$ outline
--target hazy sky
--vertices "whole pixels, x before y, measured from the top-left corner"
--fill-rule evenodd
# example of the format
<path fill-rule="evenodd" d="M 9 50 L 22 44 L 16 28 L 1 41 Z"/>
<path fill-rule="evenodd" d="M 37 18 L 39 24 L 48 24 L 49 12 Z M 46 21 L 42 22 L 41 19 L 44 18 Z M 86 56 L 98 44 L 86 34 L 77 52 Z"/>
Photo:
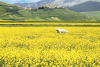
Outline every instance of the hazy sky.
<path fill-rule="evenodd" d="M 21 2 L 22 3 L 30 3 L 39 1 L 41 0 L 0 0 L 0 1 L 12 4 L 15 3 Z"/>

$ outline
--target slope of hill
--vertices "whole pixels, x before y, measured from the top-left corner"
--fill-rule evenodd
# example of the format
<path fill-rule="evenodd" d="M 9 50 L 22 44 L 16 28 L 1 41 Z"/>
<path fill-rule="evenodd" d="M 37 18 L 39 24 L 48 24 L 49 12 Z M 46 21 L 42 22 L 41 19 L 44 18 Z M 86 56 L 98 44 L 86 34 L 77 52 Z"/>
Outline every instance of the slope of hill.
<path fill-rule="evenodd" d="M 95 19 L 98 20 L 98 17 L 89 16 L 82 14 L 72 11 L 69 10 L 61 7 L 57 7 L 56 5 L 48 4 L 44 6 L 40 7 L 39 7 L 36 9 L 29 9 L 21 7 L 15 6 L 16 5 L 7 4 L 3 2 L 0 2 L 0 19 L 5 19 L 9 20 L 7 19 L 16 20 L 26 20 L 24 19 L 33 20 L 91 20 Z"/>
<path fill-rule="evenodd" d="M 89 15 L 96 16 L 100 16 L 100 11 L 90 11 L 88 12 L 81 12 L 79 13 Z"/>
<path fill-rule="evenodd" d="M 31 11 L 27 10 L 26 10 L 23 8 L 19 7 L 15 5 L 5 3 L 0 1 L 0 19 L 22 19 L 31 18 Z"/>
<path fill-rule="evenodd" d="M 100 2 L 92 1 L 88 1 L 86 2 L 85 2 L 81 4 L 76 5 L 71 7 L 67 7 L 68 9 L 73 11 L 80 12 L 95 11 L 100 11 Z"/>
<path fill-rule="evenodd" d="M 86 15 L 82 14 L 72 11 L 68 10 L 70 9 L 60 8 L 62 7 L 58 8 L 54 8 L 44 7 L 46 6 L 42 7 L 44 6 L 40 7 L 37 9 L 33 9 L 32 12 L 34 18 L 37 18 L 35 17 L 47 20 L 54 20 L 52 19 L 56 18 L 60 20 L 91 20 L 95 19 L 99 20 L 99 17 L 91 16 Z"/>

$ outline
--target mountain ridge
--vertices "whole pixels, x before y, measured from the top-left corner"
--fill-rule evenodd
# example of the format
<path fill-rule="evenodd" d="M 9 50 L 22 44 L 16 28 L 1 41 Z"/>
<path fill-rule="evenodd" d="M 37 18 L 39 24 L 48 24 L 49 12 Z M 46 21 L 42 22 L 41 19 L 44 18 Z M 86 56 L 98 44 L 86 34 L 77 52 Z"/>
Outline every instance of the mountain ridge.
<path fill-rule="evenodd" d="M 79 12 L 79 13 L 85 14 L 85 15 L 92 15 L 93 16 L 94 15 L 94 16 L 98 16 L 98 12 L 97 11 L 100 11 L 100 8 L 99 8 L 100 6 L 99 5 L 100 5 L 100 0 L 41 0 L 33 4 L 34 6 L 31 7 L 31 5 L 32 3 L 30 5 L 28 5 L 29 3 L 26 6 L 23 6 L 23 7 L 30 8 L 31 7 L 31 8 L 37 8 L 44 5 L 48 4 L 48 3 L 50 3 L 58 6 L 63 7 L 76 12 Z M 22 6 L 23 4 L 26 5 L 23 3 L 21 5 L 18 6 Z M 95 4 L 95 5 L 92 5 L 92 4 Z M 18 4 L 16 4 L 17 6 Z M 100 16 L 100 13 L 99 16 Z M 20 3 L 19 3 L 20 4 Z M 94 12 L 93 12 L 94 11 Z M 90 12 L 90 13 L 89 12 Z M 97 12 L 97 13 L 96 12 Z M 89 13 L 89 14 L 88 14 Z M 93 13 L 93 14 L 92 14 Z M 95 15 L 96 14 L 96 15 Z"/>
<path fill-rule="evenodd" d="M 87 12 L 92 11 L 100 11 L 100 2 L 92 1 L 89 1 L 85 2 L 81 4 L 76 5 L 71 7 L 65 7 L 68 8 L 70 10 L 78 12 L 85 12 L 89 11 Z"/>
<path fill-rule="evenodd" d="M 100 2 L 100 0 L 41 0 L 35 3 L 13 3 L 16 5 L 28 8 L 34 8 L 39 7 L 45 5 L 49 3 L 62 7 L 69 7 L 79 4 L 89 1 L 93 1 Z"/>

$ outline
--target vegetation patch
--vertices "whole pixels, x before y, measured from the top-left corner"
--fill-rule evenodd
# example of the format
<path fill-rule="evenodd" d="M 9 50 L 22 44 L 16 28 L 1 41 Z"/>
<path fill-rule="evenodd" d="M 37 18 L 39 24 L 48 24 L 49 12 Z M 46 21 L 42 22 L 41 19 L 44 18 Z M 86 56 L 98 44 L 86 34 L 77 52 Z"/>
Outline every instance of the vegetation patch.
<path fill-rule="evenodd" d="M 60 21 L 61 20 L 56 17 L 51 17 L 52 19 Z"/>

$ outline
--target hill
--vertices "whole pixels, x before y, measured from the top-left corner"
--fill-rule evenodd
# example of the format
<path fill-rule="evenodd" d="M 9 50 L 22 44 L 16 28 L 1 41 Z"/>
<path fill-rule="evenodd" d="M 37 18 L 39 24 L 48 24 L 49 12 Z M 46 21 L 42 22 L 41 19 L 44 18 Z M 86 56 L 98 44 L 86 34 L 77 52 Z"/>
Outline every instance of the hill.
<path fill-rule="evenodd" d="M 68 9 L 67 9 L 60 7 L 57 6 L 52 4 L 48 4 L 37 8 L 36 9 L 26 8 L 10 4 L 4 3 L 5 2 L 0 2 L 0 6 L 1 4 L 0 8 L 1 12 L 0 10 L 0 19 L 9 20 L 9 19 L 12 20 L 27 20 L 25 19 L 30 20 L 52 20 L 50 21 L 55 20 L 72 20 L 70 21 L 75 20 L 95 20 L 93 19 L 99 20 L 99 17 L 89 16 L 82 14 L 72 11 L 71 11 Z"/>
<path fill-rule="evenodd" d="M 32 12 L 34 18 L 37 18 L 35 17 L 47 20 L 82 20 L 86 19 L 86 16 L 85 15 L 74 12 L 67 9 L 62 9 L 54 8 L 56 9 L 50 8 L 47 8 L 43 9 L 38 9 L 36 12 L 35 8 Z"/>
<path fill-rule="evenodd" d="M 100 2 L 92 1 L 88 1 L 86 2 L 85 2 L 81 4 L 76 5 L 71 7 L 67 7 L 68 9 L 73 11 L 80 12 L 95 11 L 100 11 Z"/>
<path fill-rule="evenodd" d="M 88 1 L 83 3 L 70 7 L 66 7 L 70 10 L 75 11 L 86 15 L 99 16 L 100 16 L 100 2 L 92 1 Z"/>
<path fill-rule="evenodd" d="M 95 20 L 93 19 L 99 20 L 99 17 L 91 16 L 86 15 L 82 14 L 72 11 L 71 11 L 68 9 L 61 7 L 56 6 L 52 4 L 46 4 L 46 5 L 36 8 L 38 9 L 33 9 L 32 12 L 34 18 L 37 18 L 35 17 L 47 20 L 70 20 L 68 21 L 73 20 Z M 52 7 L 52 8 L 51 9 L 51 7 Z"/>
<path fill-rule="evenodd" d="M 100 7 L 99 9 L 100 5 L 100 0 L 41 0 L 35 3 L 15 3 L 15 5 L 22 6 L 28 8 L 34 8 L 42 6 L 47 4 L 50 3 L 58 6 L 67 8 L 73 11 L 79 12 L 86 15 L 100 16 L 100 15 L 98 15 L 98 11 L 100 11 Z M 93 5 L 94 4 L 96 5 Z"/>
<path fill-rule="evenodd" d="M 26 8 L 15 6 L 17 5 L 8 4 L 0 1 L 0 19 L 12 19 L 10 20 L 16 19 L 20 19 L 18 20 L 23 19 L 27 19 L 32 18 L 31 13 L 31 11 L 27 10 L 24 9 Z"/>

